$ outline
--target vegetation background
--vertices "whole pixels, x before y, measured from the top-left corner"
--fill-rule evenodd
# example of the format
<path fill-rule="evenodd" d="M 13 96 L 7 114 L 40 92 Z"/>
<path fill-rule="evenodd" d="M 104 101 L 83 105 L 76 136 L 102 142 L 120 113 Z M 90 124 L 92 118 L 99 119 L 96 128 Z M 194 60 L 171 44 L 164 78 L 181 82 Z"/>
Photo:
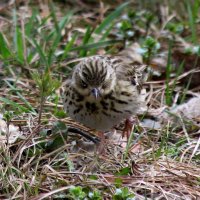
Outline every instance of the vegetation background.
<path fill-rule="evenodd" d="M 37 0 L 33 1 L 17 0 L 4 1 L 0 0 L 0 199 L 91 199 L 95 200 L 106 199 L 128 200 L 133 199 L 200 199 L 200 99 L 199 95 L 200 87 L 200 4 L 200 0 L 166 1 L 146 0 L 125 1 L 119 0 L 114 1 L 76 0 Z M 99 55 L 116 54 L 127 48 L 127 53 L 138 62 L 148 65 L 149 73 L 149 78 L 143 87 L 147 90 L 146 99 L 148 109 L 139 116 L 133 128 L 132 134 L 128 142 L 118 138 L 108 139 L 104 155 L 96 154 L 95 148 L 99 136 L 93 131 L 81 126 L 67 117 L 63 110 L 62 100 L 59 92 L 63 82 L 69 74 L 77 61 L 83 57 L 99 54 Z M 76 134 L 74 128 L 81 130 L 85 133 L 85 137 Z M 120 125 L 115 135 L 120 135 Z"/>

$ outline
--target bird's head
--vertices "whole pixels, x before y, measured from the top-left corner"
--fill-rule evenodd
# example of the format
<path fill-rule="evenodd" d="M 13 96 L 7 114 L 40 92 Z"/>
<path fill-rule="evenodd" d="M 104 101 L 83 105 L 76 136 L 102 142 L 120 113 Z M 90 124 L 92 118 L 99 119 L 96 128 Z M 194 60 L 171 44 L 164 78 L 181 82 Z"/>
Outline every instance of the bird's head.
<path fill-rule="evenodd" d="M 100 97 L 110 93 L 114 89 L 116 78 L 115 72 L 110 61 L 108 57 L 97 56 L 93 56 L 93 57 L 86 58 L 84 59 L 78 64 L 75 67 L 72 78 L 72 83 L 74 87 L 81 95 L 86 96 L 91 96 L 91 97 L 96 99 L 100 98 Z"/>

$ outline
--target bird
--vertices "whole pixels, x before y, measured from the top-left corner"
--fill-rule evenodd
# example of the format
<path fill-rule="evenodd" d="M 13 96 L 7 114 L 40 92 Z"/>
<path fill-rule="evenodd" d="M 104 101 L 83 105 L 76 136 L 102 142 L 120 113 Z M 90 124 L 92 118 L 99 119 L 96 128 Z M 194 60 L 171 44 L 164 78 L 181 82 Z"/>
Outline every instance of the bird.
<path fill-rule="evenodd" d="M 97 55 L 84 58 L 73 68 L 72 72 L 63 85 L 63 103 L 65 112 L 67 113 L 69 117 L 85 126 L 103 133 L 110 130 L 124 120 L 126 120 L 124 132 L 128 135 L 130 134 L 130 127 L 125 127 L 130 125 L 129 119 L 136 114 L 144 104 L 144 99 L 142 93 L 142 85 L 144 78 L 144 71 L 147 67 L 144 65 L 133 65 L 126 61 L 123 56 Z"/>

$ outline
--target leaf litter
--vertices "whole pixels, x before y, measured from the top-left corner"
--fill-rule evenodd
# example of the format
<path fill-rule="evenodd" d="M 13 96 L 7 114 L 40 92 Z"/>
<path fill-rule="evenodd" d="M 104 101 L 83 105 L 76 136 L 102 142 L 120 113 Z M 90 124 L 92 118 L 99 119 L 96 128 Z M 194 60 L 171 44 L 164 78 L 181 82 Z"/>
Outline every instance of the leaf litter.
<path fill-rule="evenodd" d="M 184 51 L 194 49 L 194 45 L 184 39 L 183 35 L 178 36 L 168 30 L 161 32 L 153 23 L 148 27 L 148 34 L 156 36 L 161 46 L 160 50 L 152 55 L 149 63 L 150 71 L 156 71 L 160 73 L 152 73 L 149 79 L 145 84 L 146 94 L 144 95 L 149 106 L 141 112 L 136 123 L 133 128 L 133 141 L 128 144 L 125 138 L 121 138 L 121 132 L 123 124 L 118 126 L 117 131 L 107 134 L 105 153 L 100 156 L 96 150 L 98 145 L 80 135 L 68 132 L 68 126 L 77 128 L 98 139 L 98 134 L 94 131 L 77 123 L 66 117 L 64 118 L 56 115 L 62 107 L 62 100 L 54 101 L 49 97 L 45 102 L 40 124 L 39 125 L 37 112 L 39 105 L 38 89 L 33 80 L 26 78 L 23 67 L 9 68 L 9 79 L 3 72 L 4 80 L 14 83 L 15 89 L 3 83 L 0 89 L 1 98 L 2 116 L 7 111 L 14 110 L 15 114 L 10 121 L 6 121 L 5 117 L 0 120 L 1 154 L 0 171 L 2 175 L 0 183 L 1 199 L 12 198 L 19 198 L 42 199 L 54 197 L 59 194 L 65 194 L 71 184 L 91 188 L 95 187 L 102 192 L 104 198 L 111 199 L 116 187 L 128 187 L 130 191 L 134 193 L 136 199 L 198 199 L 200 195 L 200 161 L 200 131 L 199 127 L 200 115 L 198 55 L 193 52 L 188 53 Z M 86 4 L 81 1 L 76 1 L 83 6 L 83 11 L 77 8 L 80 14 L 76 14 L 73 20 L 63 32 L 63 36 L 72 35 L 74 30 L 78 31 L 81 36 L 87 31 L 78 21 L 84 19 L 94 27 L 97 21 L 103 21 L 107 12 L 116 7 L 111 4 L 102 3 L 98 10 L 94 10 L 91 4 Z M 168 59 L 168 37 L 175 37 L 175 44 L 172 48 L 171 70 L 168 85 L 172 88 L 170 105 L 166 103 L 165 97 L 167 88 L 166 82 Z M 138 52 L 141 47 L 129 38 L 125 41 L 130 47 L 126 53 L 128 58 L 135 58 L 136 63 L 142 63 L 142 56 Z M 101 54 L 110 54 L 117 53 L 122 49 L 126 49 L 126 45 L 114 43 L 110 49 L 101 48 L 95 51 Z M 174 18 L 180 18 L 179 13 L 170 16 L 167 7 L 159 7 L 164 13 L 161 21 L 166 25 Z M 137 21 L 136 15 L 134 27 L 135 38 L 144 36 L 147 32 Z M 42 9 L 40 19 L 47 17 L 52 8 L 42 1 L 38 1 Z M 66 69 L 66 62 L 71 62 L 79 57 L 75 51 L 69 51 L 68 58 L 60 63 L 61 67 Z M 114 28 L 108 33 L 108 37 L 117 39 L 122 33 L 116 33 L 118 29 Z M 178 68 L 183 60 L 186 67 L 177 75 Z M 193 80 L 187 90 L 185 84 L 191 75 Z M 56 69 L 57 63 L 53 63 L 56 73 L 64 77 L 63 72 Z M 36 53 L 31 64 L 36 64 L 40 58 Z M 82 44 L 82 37 L 73 44 L 77 47 Z M 62 8 L 57 7 L 56 15 L 62 16 Z M 94 34 L 93 41 L 98 42 L 101 35 Z M 138 14 L 142 24 L 146 19 L 141 13 Z M 29 4 L 21 6 L 17 4 L 20 8 L 24 7 L 31 12 Z M 27 101 L 22 101 L 21 96 L 16 91 L 20 92 Z M 53 27 L 49 19 L 47 26 Z M 26 108 L 28 101 L 32 107 Z M 187 27 L 184 34 L 189 35 Z M 12 10 L 9 3 L 8 13 Z M 10 189 L 9 196 L 5 188 Z M 4 29 L 6 23 L 10 24 L 4 19 Z M 70 5 L 74 7 L 74 3 L 70 1 Z M 16 66 L 11 61 L 10 66 Z M 89 52 L 94 50 L 87 47 Z M 31 16 L 26 15 L 27 19 Z M 123 20 L 119 17 L 118 21 Z"/>

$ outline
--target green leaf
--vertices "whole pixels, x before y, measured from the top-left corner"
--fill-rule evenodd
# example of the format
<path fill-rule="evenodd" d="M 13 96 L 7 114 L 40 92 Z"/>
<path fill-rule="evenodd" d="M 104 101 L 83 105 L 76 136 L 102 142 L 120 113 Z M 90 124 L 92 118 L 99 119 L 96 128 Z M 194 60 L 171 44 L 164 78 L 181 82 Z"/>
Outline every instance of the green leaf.
<path fill-rule="evenodd" d="M 67 127 L 65 123 L 60 121 L 57 121 L 57 122 L 53 124 L 52 131 L 55 133 L 61 131 L 67 131 Z"/>
<path fill-rule="evenodd" d="M 59 134 L 56 138 L 52 138 L 54 139 L 49 141 L 48 142 L 46 145 L 46 150 L 47 152 L 51 152 L 59 148 L 64 145 L 64 143 L 63 136 L 62 138 Z"/>
<path fill-rule="evenodd" d="M 98 180 L 98 176 L 96 175 L 91 175 L 90 174 L 89 179 L 94 180 Z"/>
<path fill-rule="evenodd" d="M 102 196 L 100 192 L 101 191 L 99 191 L 95 189 L 93 192 L 89 192 L 88 195 L 89 199 L 94 200 L 102 200 Z"/>
<path fill-rule="evenodd" d="M 129 192 L 129 188 L 127 187 L 123 187 L 125 188 L 117 188 L 113 197 L 114 200 L 135 200 L 135 196 L 134 194 Z"/>
<path fill-rule="evenodd" d="M 129 175 L 127 174 L 131 173 L 131 168 L 129 167 L 125 167 L 121 169 L 120 170 L 120 171 L 115 174 L 117 175 Z"/>
<path fill-rule="evenodd" d="M 121 187 L 123 183 L 122 178 L 116 178 L 114 182 L 116 187 Z"/>
<path fill-rule="evenodd" d="M 69 191 L 73 198 L 78 200 L 82 200 L 86 197 L 86 193 L 84 191 L 83 193 L 82 187 L 78 186 L 74 187 L 76 186 L 72 186 Z"/>

